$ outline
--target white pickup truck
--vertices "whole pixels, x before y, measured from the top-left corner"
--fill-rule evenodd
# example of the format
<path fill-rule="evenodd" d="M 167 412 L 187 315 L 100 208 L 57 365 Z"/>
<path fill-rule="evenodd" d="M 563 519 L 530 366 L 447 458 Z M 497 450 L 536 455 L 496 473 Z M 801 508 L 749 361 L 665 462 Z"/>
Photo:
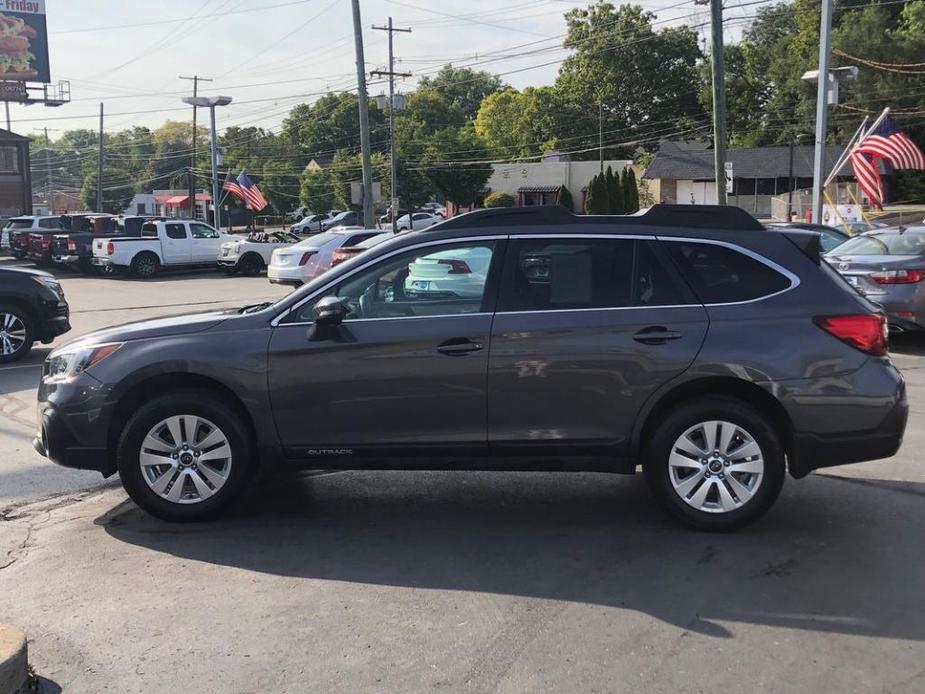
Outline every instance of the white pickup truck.
<path fill-rule="evenodd" d="M 142 226 L 141 237 L 120 236 L 94 239 L 92 265 L 106 272 L 111 272 L 116 269 L 128 269 L 136 276 L 142 278 L 152 278 L 161 268 L 188 267 L 200 265 L 214 267 L 219 250 L 223 243 L 238 240 L 242 237 L 225 234 L 202 222 L 191 220 L 160 220 L 147 222 Z"/>

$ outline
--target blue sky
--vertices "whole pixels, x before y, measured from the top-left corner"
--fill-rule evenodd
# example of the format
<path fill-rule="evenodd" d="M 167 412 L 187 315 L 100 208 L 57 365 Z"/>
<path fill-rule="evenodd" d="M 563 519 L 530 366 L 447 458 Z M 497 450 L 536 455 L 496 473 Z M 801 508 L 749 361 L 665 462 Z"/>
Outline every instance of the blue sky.
<path fill-rule="evenodd" d="M 200 93 L 232 95 L 234 102 L 219 112 L 218 127 L 254 125 L 276 130 L 292 105 L 315 99 L 322 91 L 356 87 L 350 0 L 162 0 L 158 2 L 99 0 L 92 3 L 50 0 L 47 4 L 52 81 L 69 80 L 73 102 L 60 108 L 10 106 L 14 132 L 31 135 L 48 126 L 52 140 L 63 130 L 78 127 L 97 128 L 99 101 L 106 103 L 106 131 L 138 125 L 157 126 L 168 119 L 187 120 L 190 112 L 179 100 L 191 91 L 191 83 L 179 79 L 179 74 L 197 74 L 216 80 L 202 85 Z M 367 71 L 385 66 L 387 56 L 386 32 L 371 31 L 371 24 L 384 24 L 391 14 L 396 26 L 411 27 L 414 33 L 395 35 L 399 70 L 415 74 L 401 86 L 410 90 L 421 75 L 434 74 L 445 62 L 498 72 L 514 87 L 552 83 L 562 57 L 563 12 L 587 4 L 570 0 L 361 0 Z M 705 8 L 673 0 L 643 0 L 641 4 L 657 13 L 661 22 L 698 24 L 709 19 Z M 370 84 L 373 96 L 383 90 L 383 84 Z"/>

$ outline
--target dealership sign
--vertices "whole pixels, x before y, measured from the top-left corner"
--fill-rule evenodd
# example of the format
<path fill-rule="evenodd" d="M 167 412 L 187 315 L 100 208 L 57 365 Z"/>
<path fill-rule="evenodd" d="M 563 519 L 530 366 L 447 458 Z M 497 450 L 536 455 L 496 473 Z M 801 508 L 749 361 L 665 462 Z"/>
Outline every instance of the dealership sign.
<path fill-rule="evenodd" d="M 44 0 L 0 0 L 0 81 L 50 83 L 47 31 Z"/>

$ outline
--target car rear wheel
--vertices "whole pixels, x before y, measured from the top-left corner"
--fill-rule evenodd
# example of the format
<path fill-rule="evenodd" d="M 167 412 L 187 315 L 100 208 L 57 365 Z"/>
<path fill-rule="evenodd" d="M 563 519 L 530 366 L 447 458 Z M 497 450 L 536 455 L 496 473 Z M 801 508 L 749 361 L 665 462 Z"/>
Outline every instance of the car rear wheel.
<path fill-rule="evenodd" d="M 29 352 L 34 341 L 34 329 L 29 315 L 18 306 L 0 303 L 0 363 L 14 361 L 23 357 Z"/>
<path fill-rule="evenodd" d="M 725 531 L 737 529 L 759 518 L 773 505 L 782 487 L 785 471 L 784 451 L 775 428 L 765 415 L 743 401 L 725 397 L 711 396 L 683 404 L 662 418 L 652 435 L 644 464 L 644 471 L 652 492 L 670 514 L 686 525 L 702 530 Z"/>
<path fill-rule="evenodd" d="M 132 260 L 131 269 L 135 276 L 144 279 L 152 278 L 157 272 L 159 263 L 157 258 L 153 253 L 143 252 L 138 255 Z"/>
<path fill-rule="evenodd" d="M 169 521 L 199 521 L 216 517 L 248 487 L 255 456 L 248 426 L 236 411 L 220 398 L 206 391 L 188 390 L 160 397 L 141 407 L 127 422 L 120 437 L 117 450 L 117 464 L 123 486 L 135 503 L 156 517 Z"/>

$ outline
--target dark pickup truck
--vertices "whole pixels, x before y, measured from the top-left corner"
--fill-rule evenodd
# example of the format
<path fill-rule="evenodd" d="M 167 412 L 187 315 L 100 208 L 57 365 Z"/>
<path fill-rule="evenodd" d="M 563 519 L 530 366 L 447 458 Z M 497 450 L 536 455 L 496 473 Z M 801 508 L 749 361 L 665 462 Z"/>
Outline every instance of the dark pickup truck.
<path fill-rule="evenodd" d="M 80 213 L 71 215 L 61 215 L 60 220 L 60 228 L 54 229 L 35 229 L 30 232 L 28 238 L 27 257 L 39 266 L 47 266 L 53 263 L 53 238 L 58 235 L 71 235 L 82 231 L 105 226 L 112 217 L 111 215 L 101 215 L 94 213 Z"/>
<path fill-rule="evenodd" d="M 143 217 L 115 217 L 107 215 L 92 215 L 72 219 L 63 223 L 67 230 L 54 235 L 51 244 L 51 257 L 54 264 L 88 273 L 93 269 L 90 260 L 93 254 L 93 239 L 114 236 L 140 236 L 142 224 L 147 220 Z"/>

